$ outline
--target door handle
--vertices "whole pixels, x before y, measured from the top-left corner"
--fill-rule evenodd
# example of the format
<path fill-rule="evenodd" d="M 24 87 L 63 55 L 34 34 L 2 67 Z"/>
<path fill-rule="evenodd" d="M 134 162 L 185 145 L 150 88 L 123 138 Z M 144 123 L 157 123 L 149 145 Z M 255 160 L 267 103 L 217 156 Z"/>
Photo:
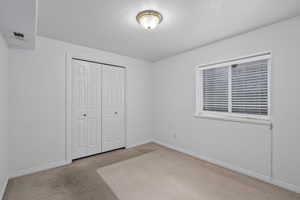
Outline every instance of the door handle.
<path fill-rule="evenodd" d="M 88 115 L 85 113 L 82 115 L 85 117 Z"/>

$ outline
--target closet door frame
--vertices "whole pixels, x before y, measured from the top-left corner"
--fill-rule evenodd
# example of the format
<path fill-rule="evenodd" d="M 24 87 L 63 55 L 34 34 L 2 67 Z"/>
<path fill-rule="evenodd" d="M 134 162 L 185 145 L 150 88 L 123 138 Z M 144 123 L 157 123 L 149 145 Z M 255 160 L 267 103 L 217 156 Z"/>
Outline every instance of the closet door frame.
<path fill-rule="evenodd" d="M 72 163 L 72 59 L 75 59 L 90 62 L 97 63 L 103 65 L 107 65 L 109 66 L 123 68 L 124 70 L 125 75 L 124 82 L 124 94 L 125 92 L 124 99 L 124 105 L 125 109 L 124 113 L 124 117 L 125 143 L 125 148 L 129 147 L 128 146 L 127 141 L 127 67 L 113 64 L 107 63 L 102 62 L 99 58 L 91 56 L 85 55 L 80 55 L 72 54 L 66 51 L 65 60 L 65 98 L 65 152 L 65 156 L 66 164 Z"/>

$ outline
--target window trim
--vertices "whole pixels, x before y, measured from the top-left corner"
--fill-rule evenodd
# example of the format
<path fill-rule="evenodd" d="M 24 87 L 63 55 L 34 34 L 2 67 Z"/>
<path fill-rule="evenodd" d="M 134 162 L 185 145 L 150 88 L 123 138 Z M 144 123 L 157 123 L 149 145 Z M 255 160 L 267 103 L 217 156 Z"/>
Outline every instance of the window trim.
<path fill-rule="evenodd" d="M 271 123 L 272 110 L 271 109 L 271 72 L 272 58 L 270 50 L 269 52 L 265 52 L 236 58 L 224 60 L 222 61 L 199 65 L 195 69 L 195 85 L 196 85 L 195 89 L 196 99 L 195 112 L 194 116 L 196 117 L 213 119 L 217 119 L 229 121 L 246 122 L 257 124 L 263 124 L 270 125 Z M 268 59 L 268 64 L 267 68 L 268 72 L 268 115 L 264 116 L 252 114 L 232 113 L 231 110 L 231 96 L 232 98 L 231 91 L 231 68 L 229 67 L 229 81 L 228 86 L 229 95 L 228 104 L 229 102 L 228 112 L 224 112 L 208 111 L 203 110 L 203 92 L 202 94 L 203 86 L 203 81 L 200 77 L 203 70 L 208 69 L 214 68 L 230 66 L 236 64 L 240 64 L 262 60 Z"/>

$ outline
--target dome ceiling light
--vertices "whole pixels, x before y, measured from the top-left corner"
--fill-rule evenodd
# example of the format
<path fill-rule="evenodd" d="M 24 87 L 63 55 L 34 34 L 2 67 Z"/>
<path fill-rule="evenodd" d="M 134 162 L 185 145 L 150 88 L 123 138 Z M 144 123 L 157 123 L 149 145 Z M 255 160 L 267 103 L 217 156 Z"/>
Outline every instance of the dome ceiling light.
<path fill-rule="evenodd" d="M 163 19 L 162 15 L 158 12 L 153 10 L 145 10 L 141 12 L 136 16 L 136 18 L 137 22 L 142 25 L 145 29 L 150 30 L 155 28 L 161 23 Z"/>

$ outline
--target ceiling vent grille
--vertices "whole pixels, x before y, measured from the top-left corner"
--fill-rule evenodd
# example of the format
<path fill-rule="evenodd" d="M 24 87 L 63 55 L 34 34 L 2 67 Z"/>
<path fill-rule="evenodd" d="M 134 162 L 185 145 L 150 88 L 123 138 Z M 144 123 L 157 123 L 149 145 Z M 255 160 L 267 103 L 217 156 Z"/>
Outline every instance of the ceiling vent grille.
<path fill-rule="evenodd" d="M 13 38 L 18 40 L 22 40 L 22 42 L 25 38 L 24 34 L 20 32 L 13 32 L 12 35 Z"/>

